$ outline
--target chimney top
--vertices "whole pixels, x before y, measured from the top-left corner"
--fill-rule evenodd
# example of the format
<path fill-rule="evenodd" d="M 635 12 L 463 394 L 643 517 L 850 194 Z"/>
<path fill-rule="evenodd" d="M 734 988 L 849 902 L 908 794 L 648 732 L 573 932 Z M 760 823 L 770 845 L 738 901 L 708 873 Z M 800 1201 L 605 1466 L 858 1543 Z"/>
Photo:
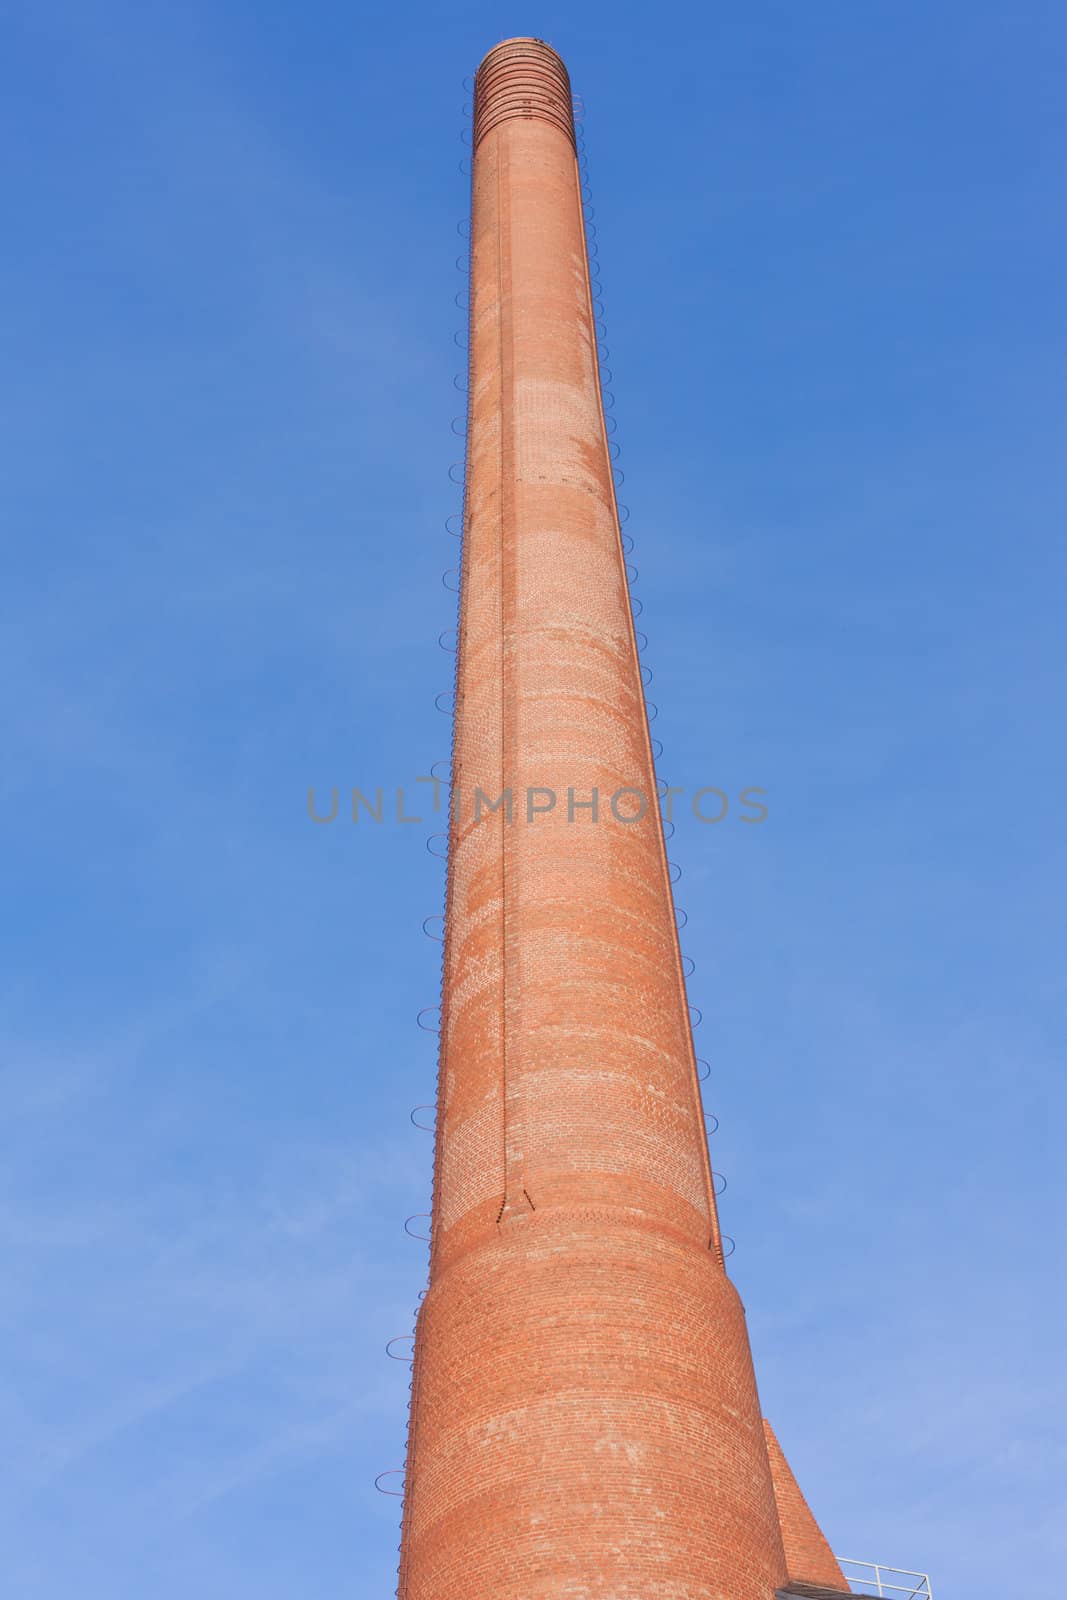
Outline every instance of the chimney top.
<path fill-rule="evenodd" d="M 504 40 L 488 52 L 476 70 L 474 95 L 473 143 L 476 147 L 486 135 L 503 122 L 514 118 L 535 119 L 549 122 L 559 128 L 573 145 L 575 138 L 573 109 L 569 74 L 559 54 L 543 40 L 525 37 Z"/>

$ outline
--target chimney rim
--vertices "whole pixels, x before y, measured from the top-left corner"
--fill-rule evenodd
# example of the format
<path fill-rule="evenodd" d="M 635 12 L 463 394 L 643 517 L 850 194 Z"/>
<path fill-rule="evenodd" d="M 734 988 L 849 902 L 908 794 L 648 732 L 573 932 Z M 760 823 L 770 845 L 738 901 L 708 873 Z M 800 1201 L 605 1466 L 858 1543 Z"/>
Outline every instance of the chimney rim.
<path fill-rule="evenodd" d="M 478 63 L 476 74 L 495 53 L 507 47 L 521 45 L 530 45 L 538 47 L 555 58 L 566 71 L 565 64 L 561 55 L 547 40 L 533 36 L 514 36 L 502 40 L 488 50 Z"/>

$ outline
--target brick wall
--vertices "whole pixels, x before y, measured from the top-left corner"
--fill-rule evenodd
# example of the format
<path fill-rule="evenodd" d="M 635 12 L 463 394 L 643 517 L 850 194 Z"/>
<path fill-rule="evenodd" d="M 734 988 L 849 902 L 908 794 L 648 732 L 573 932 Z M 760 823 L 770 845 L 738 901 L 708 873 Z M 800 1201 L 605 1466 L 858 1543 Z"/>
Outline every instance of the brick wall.
<path fill-rule="evenodd" d="M 783 1539 L 790 1582 L 827 1587 L 830 1591 L 849 1593 L 849 1586 L 799 1487 L 770 1424 L 765 1421 L 764 1425 L 776 1501 Z"/>

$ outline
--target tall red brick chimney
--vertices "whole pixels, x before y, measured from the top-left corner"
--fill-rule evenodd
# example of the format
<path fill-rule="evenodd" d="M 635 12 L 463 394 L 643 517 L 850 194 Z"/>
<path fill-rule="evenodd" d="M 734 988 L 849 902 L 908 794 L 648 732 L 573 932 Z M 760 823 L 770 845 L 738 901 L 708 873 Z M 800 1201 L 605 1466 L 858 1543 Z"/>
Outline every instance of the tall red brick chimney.
<path fill-rule="evenodd" d="M 553 49 L 537 39 L 509 39 L 478 67 L 474 99 L 469 422 L 430 1282 L 417 1323 L 399 1591 L 402 1600 L 766 1600 L 789 1580 L 742 1306 L 724 1268 L 601 398 L 568 73 Z"/>

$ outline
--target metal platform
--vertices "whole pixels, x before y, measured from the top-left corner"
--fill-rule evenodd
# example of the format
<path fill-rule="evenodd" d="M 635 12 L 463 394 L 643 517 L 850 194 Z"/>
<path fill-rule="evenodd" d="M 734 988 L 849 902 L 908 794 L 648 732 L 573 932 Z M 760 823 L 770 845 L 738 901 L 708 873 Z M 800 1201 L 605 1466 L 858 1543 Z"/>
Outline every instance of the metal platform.
<path fill-rule="evenodd" d="M 778 1592 L 776 1600 L 846 1600 L 852 1596 L 883 1597 L 883 1600 L 934 1600 L 928 1575 L 878 1564 L 852 1560 L 838 1556 L 837 1560 L 850 1587 L 846 1590 L 830 1589 L 820 1586 L 795 1583 Z"/>

